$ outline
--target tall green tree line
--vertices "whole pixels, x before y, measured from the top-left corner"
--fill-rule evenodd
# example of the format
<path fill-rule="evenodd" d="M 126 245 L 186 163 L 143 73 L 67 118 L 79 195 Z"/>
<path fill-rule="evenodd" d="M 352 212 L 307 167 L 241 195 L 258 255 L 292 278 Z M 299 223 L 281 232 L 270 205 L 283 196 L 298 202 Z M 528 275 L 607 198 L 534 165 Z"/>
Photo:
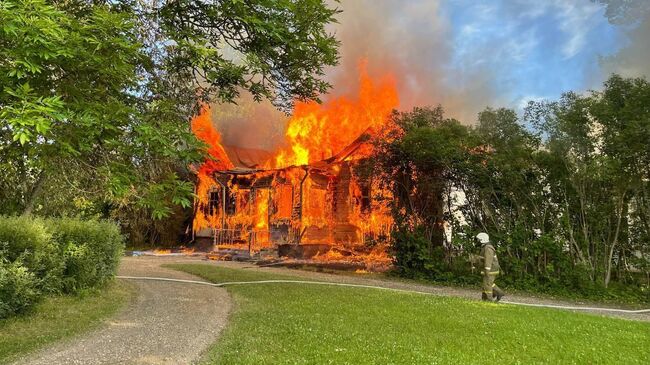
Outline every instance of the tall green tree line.
<path fill-rule="evenodd" d="M 630 284 L 638 295 L 647 297 L 650 256 L 650 206 L 648 202 L 650 151 L 650 84 L 644 79 L 628 79 L 613 75 L 604 85 L 603 90 L 586 94 L 566 93 L 559 100 L 530 103 L 522 116 L 509 109 L 487 109 L 479 114 L 477 125 L 469 127 L 443 117 L 441 109 L 416 108 L 413 112 L 395 114 L 398 139 L 380 142 L 379 166 L 387 185 L 396 192 L 394 207 L 397 222 L 393 238 L 397 264 L 404 272 L 426 274 L 442 278 L 465 278 L 468 273 L 470 255 L 476 251 L 471 238 L 479 231 L 486 231 L 491 235 L 502 258 L 506 281 L 519 287 L 596 289 L 609 287 L 613 281 L 619 284 Z M 452 226 L 444 230 L 439 223 L 440 219 Z"/>

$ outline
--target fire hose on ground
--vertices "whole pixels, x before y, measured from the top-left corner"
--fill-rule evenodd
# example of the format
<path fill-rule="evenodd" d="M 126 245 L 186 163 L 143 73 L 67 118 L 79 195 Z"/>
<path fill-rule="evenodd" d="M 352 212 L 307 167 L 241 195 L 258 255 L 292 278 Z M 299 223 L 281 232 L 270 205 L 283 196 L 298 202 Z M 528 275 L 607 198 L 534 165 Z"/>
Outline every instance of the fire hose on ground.
<path fill-rule="evenodd" d="M 417 294 L 439 296 L 439 294 L 420 291 L 369 285 L 344 283 L 301 280 L 269 280 L 247 281 L 237 281 L 217 283 L 213 283 L 196 280 L 190 280 L 159 277 L 121 276 L 116 277 L 120 279 L 137 280 L 162 281 L 203 285 L 217 287 L 221 287 L 237 285 L 271 284 L 278 283 L 307 284 L 360 288 L 386 290 L 395 292 Z M 527 303 L 507 301 L 501 301 L 501 303 L 514 305 L 549 308 L 572 310 L 597 311 L 633 314 L 639 314 L 650 313 L 650 308 L 637 310 L 620 309 L 616 308 L 590 307 L 561 305 Z"/>

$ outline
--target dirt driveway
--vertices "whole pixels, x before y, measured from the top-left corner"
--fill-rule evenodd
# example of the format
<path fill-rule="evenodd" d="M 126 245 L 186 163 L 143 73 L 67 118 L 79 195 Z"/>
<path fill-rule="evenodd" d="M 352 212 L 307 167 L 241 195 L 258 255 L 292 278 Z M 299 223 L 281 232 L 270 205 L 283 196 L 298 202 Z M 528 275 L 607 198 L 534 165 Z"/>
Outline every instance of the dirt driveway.
<path fill-rule="evenodd" d="M 134 301 L 116 317 L 109 320 L 107 324 L 91 333 L 56 344 L 18 362 L 17 364 L 82 364 L 87 365 L 104 364 L 190 364 L 199 359 L 201 354 L 210 344 L 214 343 L 226 324 L 228 315 L 231 309 L 231 301 L 225 289 L 201 285 L 190 285 L 182 283 L 138 280 L 129 282 L 137 288 L 137 295 Z M 159 267 L 170 260 L 132 257 L 127 257 L 122 260 L 119 275 L 140 276 L 150 276 L 180 279 L 201 280 L 191 275 Z"/>

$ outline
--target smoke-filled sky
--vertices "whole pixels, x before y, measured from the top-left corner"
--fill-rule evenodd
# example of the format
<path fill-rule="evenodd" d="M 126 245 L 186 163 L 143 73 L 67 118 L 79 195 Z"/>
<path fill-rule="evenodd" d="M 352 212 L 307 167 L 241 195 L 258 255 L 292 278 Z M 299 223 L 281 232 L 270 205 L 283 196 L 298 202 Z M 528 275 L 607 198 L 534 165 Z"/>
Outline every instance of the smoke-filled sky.
<path fill-rule="evenodd" d="M 360 58 L 366 58 L 371 76 L 391 71 L 397 80 L 400 94 L 400 109 L 405 110 L 418 105 L 442 105 L 449 115 L 469 124 L 474 123 L 478 112 L 488 106 L 521 109 L 529 100 L 556 99 L 564 92 L 571 90 L 580 92 L 599 88 L 612 71 L 628 76 L 650 76 L 650 0 L 342 0 L 338 3 L 329 0 L 330 4 L 342 10 L 331 30 L 341 42 L 341 58 L 339 66 L 327 69 L 327 78 L 333 85 L 332 94 L 339 95 L 354 92 L 357 85 L 357 63 Z M 276 136 L 282 133 L 283 117 L 266 104 L 253 106 L 248 112 L 237 111 L 237 128 L 227 128 L 233 123 L 222 115 L 221 124 L 226 142 L 250 147 L 271 148 L 269 136 L 236 132 L 250 129 L 240 127 L 248 122 L 259 130 L 261 124 Z"/>
<path fill-rule="evenodd" d="M 629 76 L 650 75 L 650 23 L 646 15 L 650 7 L 650 0 L 357 0 L 344 0 L 337 5 L 343 12 L 333 30 L 342 42 L 341 65 L 328 73 L 336 89 L 344 89 L 354 72 L 356 60 L 365 56 L 374 71 L 392 70 L 400 83 L 401 108 L 406 109 L 416 105 L 442 104 L 449 114 L 468 123 L 475 122 L 477 112 L 488 106 L 520 108 L 529 100 L 558 98 L 563 91 L 597 89 L 610 72 L 618 72 Z"/>

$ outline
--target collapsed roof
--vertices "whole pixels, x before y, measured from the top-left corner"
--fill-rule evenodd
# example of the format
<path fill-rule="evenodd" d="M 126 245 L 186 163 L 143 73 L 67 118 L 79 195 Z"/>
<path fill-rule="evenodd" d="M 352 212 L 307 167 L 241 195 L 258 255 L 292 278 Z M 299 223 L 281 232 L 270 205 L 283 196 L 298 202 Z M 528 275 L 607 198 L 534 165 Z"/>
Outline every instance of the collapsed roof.
<path fill-rule="evenodd" d="M 272 152 L 260 149 L 248 148 L 233 146 L 223 146 L 224 149 L 230 160 L 236 168 L 254 170 L 263 168 L 266 164 L 273 156 Z"/>
<path fill-rule="evenodd" d="M 241 174 L 253 173 L 271 169 L 265 168 L 275 155 L 272 152 L 260 149 L 240 147 L 229 145 L 223 147 L 228 157 L 235 167 L 230 170 L 220 172 L 224 173 Z M 361 148 L 369 142 L 370 138 L 370 134 L 366 131 L 338 153 L 333 156 L 321 161 L 310 163 L 309 166 L 316 168 L 324 168 L 325 166 L 341 162 L 353 155 Z"/>

